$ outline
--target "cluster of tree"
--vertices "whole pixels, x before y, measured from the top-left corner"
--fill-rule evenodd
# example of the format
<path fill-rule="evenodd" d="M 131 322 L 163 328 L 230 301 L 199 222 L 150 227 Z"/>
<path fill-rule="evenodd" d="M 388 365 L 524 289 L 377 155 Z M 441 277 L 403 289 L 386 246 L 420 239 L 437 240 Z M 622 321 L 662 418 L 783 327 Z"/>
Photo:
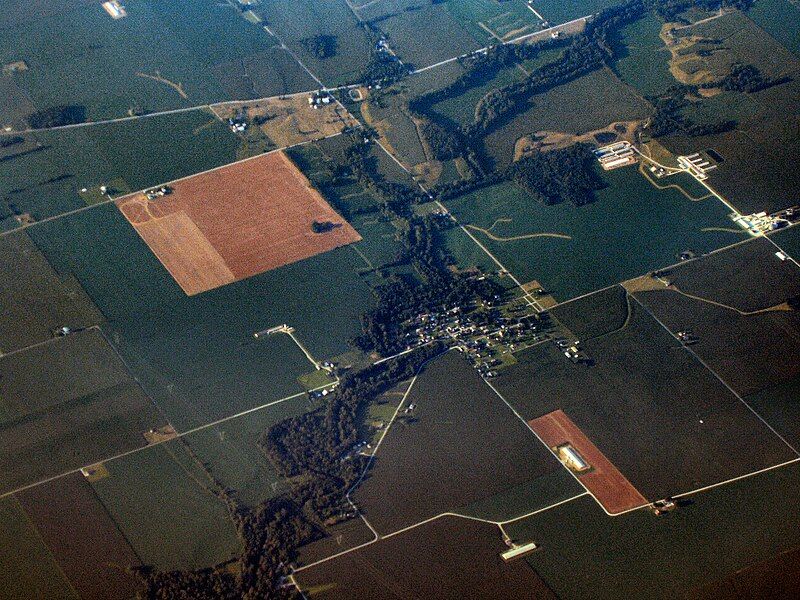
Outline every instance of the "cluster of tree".
<path fill-rule="evenodd" d="M 577 207 L 594 201 L 595 197 L 594 192 L 604 187 L 604 181 L 598 176 L 594 157 L 589 147 L 584 144 L 575 144 L 566 148 L 538 153 L 522 158 L 503 170 L 497 170 L 480 177 L 456 181 L 438 186 L 432 190 L 438 200 L 445 200 L 506 181 L 512 181 L 526 191 L 537 201 L 547 205 L 568 201 Z"/>
<path fill-rule="evenodd" d="M 336 36 L 332 35 L 317 35 L 312 37 L 301 39 L 300 43 L 307 52 L 318 59 L 324 59 L 332 57 L 336 55 L 338 48 L 338 41 Z"/>
<path fill-rule="evenodd" d="M 345 153 L 346 167 L 341 167 L 356 181 L 364 188 L 380 198 L 383 204 L 383 210 L 394 216 L 406 217 L 410 214 L 412 205 L 427 201 L 427 196 L 418 188 L 394 182 L 386 181 L 371 164 L 370 153 L 370 142 L 356 135 L 351 138 L 351 142 Z"/>
<path fill-rule="evenodd" d="M 334 229 L 338 225 L 330 221 L 320 221 L 314 220 L 312 223 L 311 228 L 313 232 L 319 234 L 328 232 Z"/>
<path fill-rule="evenodd" d="M 362 71 L 359 78 L 364 85 L 372 85 L 379 84 L 385 86 L 400 80 L 408 73 L 409 68 L 403 65 L 397 57 L 388 52 L 382 50 L 376 49 L 372 53 L 369 61 Z"/>
<path fill-rule="evenodd" d="M 0 148 L 6 148 L 24 142 L 24 138 L 20 136 L 6 136 L 4 137 L 0 137 Z"/>
<path fill-rule="evenodd" d="M 420 135 L 430 149 L 435 159 L 443 161 L 463 156 L 467 153 L 468 149 L 464 139 L 460 131 L 450 129 L 435 122 L 428 118 L 424 117 L 418 120 L 419 125 L 418 127 Z"/>
<path fill-rule="evenodd" d="M 753 93 L 787 82 L 789 78 L 775 78 L 764 75 L 758 68 L 753 65 L 745 65 L 736 63 L 732 68 L 731 72 L 717 85 L 727 91 L 734 91 L 748 93 Z"/>
<path fill-rule="evenodd" d="M 86 107 L 79 105 L 60 105 L 38 111 L 28 116 L 27 121 L 30 127 L 34 129 L 40 129 L 81 123 L 86 121 Z"/>
<path fill-rule="evenodd" d="M 594 191 L 604 188 L 604 183 L 597 173 L 594 156 L 586 144 L 576 144 L 564 149 L 537 154 L 518 160 L 509 169 L 510 179 L 537 201 L 549 206 L 566 200 L 575 206 L 581 206 L 594 201 Z"/>
<path fill-rule="evenodd" d="M 410 218 L 402 233 L 403 250 L 397 262 L 409 262 L 422 280 L 409 276 L 393 275 L 388 282 L 377 289 L 378 300 L 375 307 L 362 317 L 362 334 L 353 342 L 364 351 L 375 350 L 384 355 L 396 353 L 405 349 L 403 322 L 419 313 L 444 309 L 456 306 L 466 306 L 477 301 L 488 300 L 500 292 L 491 280 L 478 278 L 471 274 L 459 273 L 450 269 L 451 259 L 441 248 L 440 240 L 441 230 L 454 226 L 450 217 L 430 216 Z"/>
<path fill-rule="evenodd" d="M 692 8 L 697 8 L 710 11 L 719 9 L 721 7 L 729 7 L 747 11 L 752 5 L 755 0 L 647 0 L 648 5 L 655 11 L 657 15 L 666 21 L 683 22 L 687 22 L 679 15 Z"/>
<path fill-rule="evenodd" d="M 649 99 L 655 109 L 655 113 L 648 122 L 645 130 L 653 137 L 660 137 L 665 135 L 682 133 L 691 136 L 698 136 L 714 134 L 734 129 L 737 124 L 734 120 L 723 120 L 715 122 L 698 124 L 685 115 L 684 109 L 690 104 L 689 96 L 696 93 L 696 88 L 689 86 L 673 86 L 663 94 Z"/>

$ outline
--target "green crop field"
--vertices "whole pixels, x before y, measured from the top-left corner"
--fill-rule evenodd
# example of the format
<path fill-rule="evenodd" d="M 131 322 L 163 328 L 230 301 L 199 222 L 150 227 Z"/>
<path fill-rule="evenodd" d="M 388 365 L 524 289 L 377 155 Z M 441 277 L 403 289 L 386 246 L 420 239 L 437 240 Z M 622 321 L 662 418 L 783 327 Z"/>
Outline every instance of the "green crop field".
<path fill-rule="evenodd" d="M 368 35 L 359 25 L 358 21 L 344 0 L 331 0 L 324 2 L 317 2 L 313 0 L 277 0 L 259 3 L 253 10 L 263 17 L 266 25 L 298 55 L 303 63 L 328 86 L 358 81 L 360 73 L 369 60 L 372 44 Z M 308 51 L 303 41 L 318 35 L 333 36 L 336 41 L 336 50 L 334 55 L 327 58 L 318 58 Z"/>
<path fill-rule="evenodd" d="M 106 464 L 109 476 L 94 482 L 92 486 L 109 513 L 143 562 L 160 569 L 197 568 L 216 564 L 228 560 L 241 547 L 234 526 L 222 501 L 213 495 L 209 478 L 197 464 L 179 439 L 128 456 Z"/>
<path fill-rule="evenodd" d="M 0 303 L 4 309 L 0 313 L 0 351 L 5 353 L 50 339 L 59 327 L 79 328 L 99 324 L 103 318 L 90 299 L 74 278 L 59 277 L 25 232 L 19 231 L 0 237 L 0 279 L 5 283 L 0 290 Z"/>
<path fill-rule="evenodd" d="M 132 379 L 115 353 L 97 328 L 65 336 L 21 352 L 0 358 L 0 367 L 4 375 L 0 381 L 0 428 L 2 435 L 0 446 L 0 490 L 6 491 L 71 470 L 79 468 L 101 459 L 145 444 L 144 431 L 165 425 L 165 420 Z"/>
<path fill-rule="evenodd" d="M 85 106 L 89 119 L 123 116 L 130 111 L 164 110 L 230 99 L 245 99 L 308 89 L 309 79 L 296 63 L 275 58 L 276 40 L 259 26 L 244 19 L 232 5 L 207 1 L 176 3 L 163 0 L 146 0 L 127 7 L 127 16 L 115 21 L 96 3 L 26 21 L 0 30 L 0 64 L 24 59 L 29 69 L 12 75 L 14 83 L 24 91 L 37 109 L 66 104 Z M 248 64 L 254 65 L 252 77 L 247 72 Z M 270 63 L 266 69 L 259 63 Z"/>
<path fill-rule="evenodd" d="M 262 501 L 286 490 L 287 486 L 277 475 L 268 459 L 258 446 L 258 438 L 274 424 L 282 420 L 310 410 L 313 406 L 305 395 L 298 397 L 188 435 L 184 439 L 203 461 L 208 463 L 209 471 L 227 486 L 236 490 L 241 501 L 252 507 Z"/>
<path fill-rule="evenodd" d="M 659 94 L 678 83 L 669 71 L 669 60 L 671 55 L 659 35 L 663 22 L 651 13 L 646 16 L 623 27 L 617 34 L 614 47 L 616 58 L 613 67 L 618 76 L 626 83 L 638 90 L 643 96 L 651 96 Z"/>
<path fill-rule="evenodd" d="M 99 186 L 107 185 L 109 194 L 116 196 L 189 175 L 234 161 L 241 140 L 209 112 L 203 110 L 102 125 L 26 135 L 24 143 L 0 150 L 0 210 L 10 206 L 15 209 L 0 213 L 0 229 L 9 229 L 19 225 L 11 214 L 30 214 L 36 221 L 82 207 L 88 203 L 109 199 L 100 195 Z"/>
<path fill-rule="evenodd" d="M 179 430 L 206 423 L 300 391 L 296 378 L 309 370 L 308 360 L 285 334 L 254 340 L 253 333 L 285 323 L 294 327 L 299 337 L 319 361 L 347 351 L 347 340 L 361 332 L 358 317 L 373 303 L 370 290 L 357 273 L 365 263 L 351 248 L 342 248 L 192 297 L 186 296 L 113 205 L 105 205 L 29 229 L 32 236 L 61 276 L 75 276 L 108 320 L 107 329 L 110 338 L 156 402 L 161 405 Z"/>
<path fill-rule="evenodd" d="M 800 38 L 798 34 L 796 25 L 800 20 L 800 7 L 790 0 L 759 0 L 747 11 L 747 16 L 779 42 L 800 58 Z"/>
<path fill-rule="evenodd" d="M 622 0 L 573 0 L 569 1 L 561 0 L 533 0 L 532 5 L 543 17 L 553 24 L 563 23 L 578 18 L 594 14 L 606 8 L 622 3 Z"/>
<path fill-rule="evenodd" d="M 591 498 L 583 498 L 508 526 L 509 534 L 518 539 L 533 539 L 542 549 L 526 559 L 557 595 L 568 598 L 596 598 L 599 589 L 608 598 L 628 598 L 633 590 L 643 597 L 685 597 L 695 588 L 710 583 L 722 574 L 734 572 L 798 546 L 800 539 L 795 523 L 800 516 L 800 501 L 794 492 L 800 480 L 800 469 L 795 465 L 692 496 L 672 514 L 657 519 L 650 511 L 641 510 L 616 518 L 608 518 Z"/>
<path fill-rule="evenodd" d="M 522 282 L 537 280 L 560 301 L 621 281 L 676 262 L 678 254 L 684 251 L 705 252 L 743 239 L 743 233 L 709 230 L 709 228 L 737 228 L 728 217 L 728 210 L 714 198 L 693 203 L 674 189 L 657 190 L 632 167 L 602 174 L 609 187 L 599 191 L 595 203 L 577 208 L 570 205 L 545 206 L 532 200 L 517 186 L 507 183 L 481 190 L 447 202 L 449 208 L 462 223 L 473 226 L 471 232 L 483 244 Z M 542 233 L 566 235 L 572 238 L 538 237 L 512 240 L 508 238 Z M 475 226 L 487 230 L 495 237 L 506 241 L 495 241 Z"/>

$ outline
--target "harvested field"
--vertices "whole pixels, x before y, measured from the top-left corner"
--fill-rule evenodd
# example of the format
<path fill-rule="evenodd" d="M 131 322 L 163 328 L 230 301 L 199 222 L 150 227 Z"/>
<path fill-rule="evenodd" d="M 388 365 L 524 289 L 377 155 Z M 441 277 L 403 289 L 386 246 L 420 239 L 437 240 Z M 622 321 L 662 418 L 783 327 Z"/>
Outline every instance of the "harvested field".
<path fill-rule="evenodd" d="M 555 597 L 533 569 L 523 560 L 505 563 L 499 554 L 507 549 L 496 526 L 452 517 L 445 517 L 298 573 L 295 578 L 308 598 L 391 599 L 421 598 L 454 599 L 477 598 L 545 600 Z"/>
<path fill-rule="evenodd" d="M 79 473 L 27 490 L 17 495 L 19 501 L 73 587 L 83 599 L 122 598 L 132 598 L 137 592 L 139 579 L 126 569 L 140 564 L 139 559 L 105 509 L 84 477 Z"/>
<path fill-rule="evenodd" d="M 283 152 L 275 152 L 171 183 L 172 193 L 149 201 L 142 193 L 117 200 L 117 206 L 187 295 L 193 295 L 286 265 L 361 240 L 360 235 L 333 210 Z M 312 231 L 313 222 L 332 223 L 332 229 L 322 233 Z"/>
<path fill-rule="evenodd" d="M 408 414 L 403 407 L 380 447 L 368 476 L 352 496 L 365 515 L 380 533 L 386 534 L 446 511 L 452 511 L 487 497 L 493 496 L 561 468 L 558 462 L 525 425 L 485 383 L 459 353 L 451 351 L 431 363 L 420 375 L 406 400 L 404 407 L 415 406 Z M 539 507 L 542 499 L 535 496 L 528 501 L 529 511 Z M 564 494 L 576 493 L 580 488 L 568 481 Z"/>
<path fill-rule="evenodd" d="M 637 490 L 569 418 L 561 409 L 555 411 L 529 421 L 530 428 L 553 450 L 564 444 L 570 444 L 588 463 L 590 470 L 578 476 L 581 481 L 609 514 L 617 514 L 647 504 L 647 501 Z"/>

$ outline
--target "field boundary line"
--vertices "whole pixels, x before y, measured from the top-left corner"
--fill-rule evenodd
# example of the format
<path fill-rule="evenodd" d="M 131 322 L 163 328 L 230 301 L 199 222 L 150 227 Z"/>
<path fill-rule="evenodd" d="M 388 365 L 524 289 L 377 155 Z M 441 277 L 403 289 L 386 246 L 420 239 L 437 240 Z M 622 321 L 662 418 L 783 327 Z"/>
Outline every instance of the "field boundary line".
<path fill-rule="evenodd" d="M 537 514 L 553 509 L 573 501 L 587 495 L 587 491 L 582 493 L 541 508 L 511 520 L 498 522 L 481 518 L 450 511 L 443 512 L 425 519 L 421 521 L 394 531 L 377 539 L 366 542 L 305 565 L 293 568 L 292 575 L 303 571 L 363 548 L 385 539 L 388 539 L 407 532 L 445 517 L 451 517 L 480 522 L 498 526 L 504 534 L 501 526 Z"/>
<path fill-rule="evenodd" d="M 172 437 L 125 451 L 109 457 L 103 458 L 76 468 L 21 486 L 15 489 L 0 493 L 0 500 L 18 493 L 80 472 L 84 469 L 99 464 L 114 461 L 161 445 L 240 417 L 269 408 L 278 404 L 301 397 L 309 393 L 304 391 L 251 408 L 178 433 Z M 311 392 L 319 391 L 326 388 L 335 387 L 336 383 L 332 383 L 308 391 Z"/>
<path fill-rule="evenodd" d="M 791 444 L 768 422 L 748 403 L 743 399 L 741 395 L 737 392 L 689 346 L 680 342 L 680 339 L 645 305 L 632 293 L 633 300 L 653 319 L 690 354 L 709 372 L 731 393 L 745 406 L 777 437 L 800 459 L 800 452 Z"/>
<path fill-rule="evenodd" d="M 163 185 L 168 185 L 236 165 L 282 151 L 343 135 L 342 131 L 333 134 L 310 140 L 306 140 L 298 143 L 274 149 L 207 169 L 203 171 L 183 176 L 169 181 L 155 183 L 139 190 L 128 193 L 61 213 L 49 216 L 33 222 L 24 224 L 6 231 L 0 231 L 0 238 L 40 225 L 64 218 L 135 196 L 143 193 L 149 189 Z"/>
<path fill-rule="evenodd" d="M 677 494 L 671 497 L 674 498 L 680 498 L 703 492 L 726 485 L 771 471 L 775 470 L 800 462 L 800 456 L 792 459 L 767 467 L 748 473 L 695 489 L 690 491 Z"/>
<path fill-rule="evenodd" d="M 649 503 L 617 513 L 613 513 L 609 512 L 573 471 L 568 468 L 559 460 L 557 455 L 542 439 L 536 431 L 531 428 L 527 421 L 520 414 L 490 382 L 482 377 L 484 381 L 494 392 L 508 407 L 514 414 L 548 451 L 559 464 L 563 468 L 567 471 L 580 486 L 584 489 L 586 494 L 590 495 L 606 514 L 611 517 L 618 516 L 627 512 L 645 507 L 651 505 Z"/>

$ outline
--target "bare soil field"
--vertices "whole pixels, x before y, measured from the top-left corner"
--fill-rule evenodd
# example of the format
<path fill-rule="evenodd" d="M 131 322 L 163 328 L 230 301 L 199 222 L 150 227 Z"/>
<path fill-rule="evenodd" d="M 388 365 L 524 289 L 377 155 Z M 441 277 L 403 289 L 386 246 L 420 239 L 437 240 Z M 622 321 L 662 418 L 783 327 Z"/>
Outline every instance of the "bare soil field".
<path fill-rule="evenodd" d="M 310 598 L 384 599 L 426 598 L 451 599 L 479 598 L 544 600 L 556 598 L 533 569 L 523 560 L 505 563 L 499 554 L 508 548 L 502 541 L 499 530 L 493 525 L 452 517 L 445 517 L 298 573 L 296 578 L 305 595 Z"/>
<path fill-rule="evenodd" d="M 647 504 L 647 501 L 636 489 L 570 419 L 563 411 L 558 410 L 529 421 L 529 425 L 545 444 L 553 449 L 563 444 L 570 444 L 588 463 L 590 470 L 579 475 L 580 480 L 609 513 L 615 514 Z"/>
<path fill-rule="evenodd" d="M 334 211 L 283 152 L 275 152 L 171 183 L 172 193 L 149 201 L 142 193 L 117 200 L 117 206 L 187 295 L 193 295 L 304 259 L 359 240 L 361 236 Z M 329 231 L 316 233 L 311 229 L 314 222 L 331 223 Z"/>
<path fill-rule="evenodd" d="M 376 529 L 383 535 L 447 511 L 451 511 L 504 491 L 562 467 L 530 430 L 486 384 L 459 353 L 451 351 L 431 363 L 420 375 L 378 451 L 373 466 L 361 486 L 351 496 Z M 413 404 L 414 408 L 407 414 L 403 410 Z"/>
<path fill-rule="evenodd" d="M 136 576 L 127 571 L 128 567 L 137 566 L 140 562 L 134 551 L 108 514 L 83 475 L 79 473 L 24 491 L 16 496 L 72 585 L 83 599 L 128 598 L 135 596 L 139 582 Z"/>

